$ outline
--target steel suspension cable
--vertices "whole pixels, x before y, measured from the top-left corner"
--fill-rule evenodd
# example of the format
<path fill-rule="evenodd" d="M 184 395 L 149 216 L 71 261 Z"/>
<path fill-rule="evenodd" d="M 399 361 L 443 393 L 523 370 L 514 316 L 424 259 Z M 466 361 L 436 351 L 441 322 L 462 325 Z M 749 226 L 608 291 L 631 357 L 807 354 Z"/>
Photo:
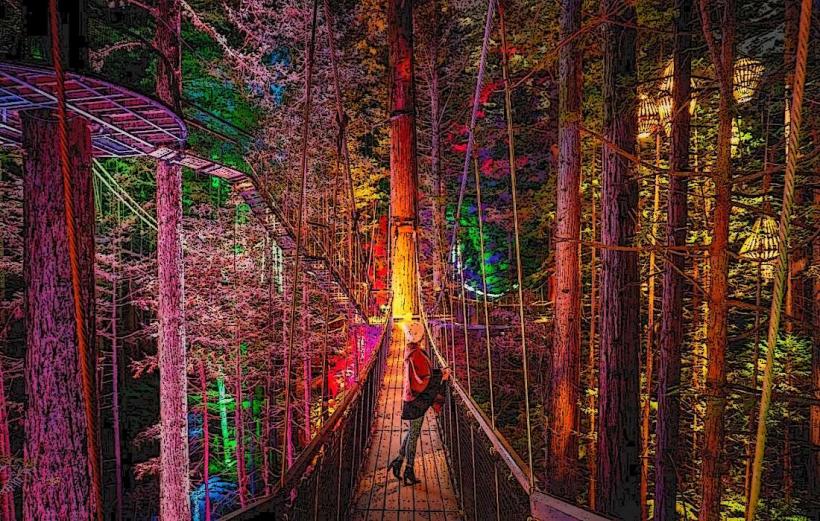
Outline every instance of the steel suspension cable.
<path fill-rule="evenodd" d="M 65 86 L 65 73 L 62 66 L 57 0 L 49 0 L 49 20 L 51 36 L 51 49 L 53 66 L 55 70 L 60 164 L 62 179 L 66 227 L 75 323 L 82 394 L 87 433 L 86 440 L 91 479 L 91 488 L 97 520 L 102 520 L 102 500 L 100 460 L 96 418 L 94 410 L 94 391 L 92 387 L 92 370 L 89 363 L 90 354 L 86 336 L 84 311 L 82 305 L 79 263 L 72 192 L 70 157 L 68 142 L 67 109 Z"/>
<path fill-rule="evenodd" d="M 489 396 L 490 402 L 491 423 L 492 429 L 496 428 L 494 401 L 494 384 L 491 341 L 490 336 L 490 325 L 488 305 L 488 293 L 486 277 L 484 237 L 483 224 L 483 209 L 481 193 L 481 179 L 477 156 L 474 155 L 473 160 L 474 164 L 479 232 L 481 274 L 483 294 L 483 311 L 485 322 L 484 330 L 487 355 Z M 499 480 L 497 467 L 494 466 L 494 484 L 496 511 L 496 519 L 500 520 Z"/>
<path fill-rule="evenodd" d="M 496 0 L 488 0 L 488 4 L 484 28 L 484 32 L 475 89 L 472 102 L 470 122 L 468 128 L 468 138 L 464 164 L 461 177 L 459 193 L 450 245 L 450 251 L 454 248 L 456 244 L 462 205 L 467 183 L 468 175 L 473 152 L 474 142 L 474 129 L 475 129 L 486 67 L 486 62 L 492 29 Z"/>
<path fill-rule="evenodd" d="M 508 50 L 503 5 L 499 10 L 500 29 L 502 45 L 502 65 L 505 99 L 505 117 L 507 129 L 510 176 L 513 212 L 515 249 L 520 332 L 523 363 L 523 374 L 528 456 L 530 490 L 535 486 L 534 479 L 532 435 L 529 398 L 528 355 L 523 297 L 523 281 L 521 259 L 520 236 L 520 228 L 518 211 L 515 145 L 512 118 L 511 86 L 509 74 Z"/>
<path fill-rule="evenodd" d="M 287 452 L 287 433 L 290 429 L 291 417 L 291 389 L 292 356 L 294 342 L 299 291 L 300 263 L 303 248 L 302 239 L 306 206 L 306 191 L 308 164 L 308 143 L 310 131 L 310 121 L 312 96 L 313 62 L 315 46 L 317 22 L 318 0 L 313 0 L 311 30 L 305 65 L 305 101 L 303 115 L 302 149 L 301 154 L 301 178 L 297 219 L 295 234 L 295 252 L 289 325 L 289 334 L 284 363 L 285 379 L 284 385 L 285 391 L 284 434 L 286 439 L 284 446 Z M 281 457 L 280 485 L 284 485 L 288 466 L 287 457 Z"/>
<path fill-rule="evenodd" d="M 479 236 L 480 256 L 480 270 L 482 282 L 483 312 L 485 321 L 485 325 L 484 329 L 487 355 L 491 422 L 493 428 L 495 428 L 494 387 L 492 356 L 488 302 L 488 292 L 486 276 L 484 235 L 483 222 L 483 208 L 481 192 L 481 179 L 477 157 L 474 156 L 474 165 L 476 188 L 476 200 L 477 204 Z"/>
<path fill-rule="evenodd" d="M 747 521 L 754 520 L 760 494 L 767 429 L 767 418 L 772 396 L 774 359 L 774 352 L 777 341 L 782 312 L 782 303 L 785 291 L 786 274 L 788 266 L 788 249 L 794 200 L 796 169 L 804 92 L 812 6 L 812 0 L 802 0 L 794 76 L 790 112 L 789 132 L 786 153 L 786 167 L 784 179 L 783 199 L 778 230 L 778 255 L 776 261 L 774 287 L 770 310 L 766 349 L 766 365 L 764 371 L 763 386 L 759 410 L 749 503 L 746 517 Z"/>

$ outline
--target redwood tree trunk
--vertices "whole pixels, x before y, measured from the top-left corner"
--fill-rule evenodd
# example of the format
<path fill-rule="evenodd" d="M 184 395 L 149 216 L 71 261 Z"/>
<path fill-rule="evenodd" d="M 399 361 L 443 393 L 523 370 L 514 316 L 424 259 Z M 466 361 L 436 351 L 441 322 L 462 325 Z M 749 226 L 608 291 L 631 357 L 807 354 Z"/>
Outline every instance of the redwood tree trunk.
<path fill-rule="evenodd" d="M 548 416 L 550 422 L 548 464 L 549 489 L 553 494 L 573 500 L 577 491 L 578 429 L 578 405 L 580 382 L 581 311 L 580 306 L 580 135 L 582 84 L 582 56 L 580 46 L 574 38 L 561 49 L 559 69 L 559 159 L 557 183 L 555 278 L 555 331 L 552 355 Z M 561 4 L 560 27 L 561 39 L 567 39 L 580 29 L 582 0 L 563 0 Z"/>
<path fill-rule="evenodd" d="M 726 367 L 725 360 L 727 341 L 729 272 L 728 252 L 732 173 L 731 162 L 732 111 L 733 99 L 734 29 L 735 6 L 733 0 L 724 0 L 721 28 L 722 35 L 719 48 L 713 51 L 713 61 L 718 62 L 722 71 L 718 76 L 720 90 L 718 115 L 719 119 L 716 166 L 713 178 L 715 186 L 715 199 L 713 215 L 713 235 L 709 250 L 709 312 L 707 320 L 707 368 L 705 392 L 706 398 L 706 410 L 704 418 L 704 444 L 702 452 L 702 465 L 701 482 L 702 504 L 699 513 L 699 521 L 718 521 L 720 515 L 721 493 L 721 480 L 724 463 L 723 447 L 725 438 L 726 380 Z M 709 31 L 707 1 L 700 0 L 701 15 L 705 32 Z"/>
<path fill-rule="evenodd" d="M 601 255 L 601 325 L 599 385 L 598 486 L 598 509 L 628 519 L 637 519 L 640 515 L 639 488 L 640 470 L 639 407 L 640 293 L 640 277 L 637 252 L 610 249 L 606 246 L 633 246 L 635 238 L 638 196 L 638 185 L 633 164 L 605 143 L 603 157 L 601 240 L 604 245 Z M 606 141 L 626 152 L 635 154 L 637 127 L 636 104 L 636 12 L 633 4 L 624 0 L 603 0 L 601 9 L 614 21 L 605 25 L 603 66 L 604 136 Z"/>
<path fill-rule="evenodd" d="M 810 490 L 812 497 L 820 497 L 820 277 L 814 277 L 812 302 L 813 310 L 813 327 L 812 374 L 813 397 L 815 401 L 810 408 L 810 440 L 811 460 L 810 464 L 811 474 L 811 481 Z M 816 265 L 820 260 L 820 235 L 813 239 L 812 250 L 813 260 Z M 815 188 L 813 193 L 815 210 L 820 209 L 820 188 Z M 820 517 L 820 504 L 815 504 L 814 509 L 815 519 Z"/>
<path fill-rule="evenodd" d="M 658 403 L 656 433 L 654 515 L 655 521 L 673 521 L 677 519 L 676 508 L 677 486 L 677 461 L 680 421 L 681 350 L 683 339 L 683 296 L 686 285 L 684 256 L 672 254 L 664 262 L 662 308 L 658 363 Z M 692 0 L 676 0 L 676 7 L 672 120 L 671 135 L 666 237 L 666 244 L 670 247 L 685 246 L 688 227 L 688 209 L 687 204 L 688 178 L 681 175 L 690 172 L 689 156 L 690 148 L 690 114 L 689 110 L 691 73 L 690 32 Z"/>
<path fill-rule="evenodd" d="M 414 238 L 417 222 L 416 213 L 417 173 L 415 127 L 415 93 L 413 75 L 413 49 L 412 0 L 388 0 L 388 33 L 389 45 L 391 144 L 390 154 L 391 174 L 391 207 L 392 267 L 393 315 L 398 319 L 407 318 L 418 313 L 418 304 L 416 296 L 416 271 Z"/>
<path fill-rule="evenodd" d="M 182 179 L 180 166 L 160 161 L 156 172 L 158 229 L 157 242 L 158 270 L 158 316 L 159 322 L 158 345 L 160 381 L 160 422 L 161 426 L 160 451 L 160 518 L 164 521 L 172 521 L 190 518 L 189 487 L 187 386 L 184 305 L 184 278 L 182 240 Z M 163 57 L 157 60 L 157 78 L 156 91 L 159 99 L 170 106 L 178 109 L 181 91 L 180 46 L 180 6 L 178 0 L 159 0 L 156 5 L 161 18 L 156 25 L 155 46 Z"/>
<path fill-rule="evenodd" d="M 56 114 L 49 111 L 39 110 L 23 113 L 23 146 L 25 151 L 24 204 L 25 239 L 24 258 L 26 341 L 25 382 L 28 395 L 25 422 L 24 460 L 30 467 L 23 484 L 24 519 L 33 521 L 47 519 L 91 519 L 94 512 L 86 442 L 87 428 L 82 397 L 67 238 Z M 72 190 L 82 303 L 86 338 L 89 346 L 95 346 L 94 210 L 92 177 L 90 128 L 86 120 L 74 117 L 67 121 L 69 154 L 71 158 Z"/>

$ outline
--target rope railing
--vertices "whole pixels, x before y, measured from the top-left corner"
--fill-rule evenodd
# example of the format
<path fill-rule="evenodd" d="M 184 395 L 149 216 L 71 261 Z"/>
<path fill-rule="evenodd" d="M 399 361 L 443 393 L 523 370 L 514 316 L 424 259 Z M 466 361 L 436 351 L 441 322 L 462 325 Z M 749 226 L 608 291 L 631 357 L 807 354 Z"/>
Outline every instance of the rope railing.
<path fill-rule="evenodd" d="M 289 468 L 280 485 L 271 495 L 259 499 L 244 508 L 220 518 L 226 521 L 247 521 L 257 519 L 282 519 L 295 520 L 332 519 L 341 520 L 346 519 L 354 497 L 358 471 L 364 461 L 383 377 L 391 338 L 392 322 L 388 320 L 380 333 L 378 344 L 367 364 L 362 369 L 357 383 L 354 383 L 340 404 L 310 443 Z"/>

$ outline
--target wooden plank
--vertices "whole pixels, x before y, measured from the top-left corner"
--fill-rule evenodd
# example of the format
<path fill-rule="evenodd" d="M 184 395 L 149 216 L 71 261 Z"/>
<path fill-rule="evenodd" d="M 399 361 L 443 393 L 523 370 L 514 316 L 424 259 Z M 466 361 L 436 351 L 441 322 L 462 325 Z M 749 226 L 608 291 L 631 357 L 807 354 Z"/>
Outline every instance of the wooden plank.
<path fill-rule="evenodd" d="M 386 372 L 379 397 L 374 424 L 373 440 L 360 475 L 352 518 L 358 521 L 369 520 L 409 520 L 452 521 L 462 519 L 457 500 L 450 478 L 443 447 L 439 436 L 437 419 L 432 410 L 428 412 L 417 451 L 415 468 L 417 475 L 423 482 L 413 487 L 404 486 L 387 470 L 387 465 L 397 454 L 406 426 L 401 421 L 403 364 L 403 342 L 399 338 L 390 348 Z"/>

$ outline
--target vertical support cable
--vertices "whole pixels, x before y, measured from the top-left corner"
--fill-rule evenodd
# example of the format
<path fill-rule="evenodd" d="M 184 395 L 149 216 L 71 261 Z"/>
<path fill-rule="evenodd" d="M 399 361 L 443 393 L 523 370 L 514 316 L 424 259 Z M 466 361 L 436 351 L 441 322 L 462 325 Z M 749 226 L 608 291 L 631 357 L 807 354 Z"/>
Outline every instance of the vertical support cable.
<path fill-rule="evenodd" d="M 508 147 L 513 213 L 516 265 L 521 343 L 523 362 L 523 374 L 527 440 L 530 489 L 534 488 L 534 478 L 533 457 L 529 394 L 528 369 L 528 350 L 527 346 L 523 296 L 523 282 L 520 246 L 520 227 L 518 214 L 516 168 L 514 133 L 512 122 L 511 83 L 510 85 L 507 45 L 503 5 L 499 10 L 500 28 L 502 43 L 502 64 L 505 98 L 505 116 L 508 138 Z"/>
<path fill-rule="evenodd" d="M 315 48 L 318 0 L 313 0 L 311 31 L 305 66 L 305 101 L 303 113 L 302 149 L 301 158 L 301 180 L 296 228 L 295 233 L 295 254 L 293 276 L 293 284 L 290 315 L 288 344 L 285 355 L 285 383 L 285 416 L 284 420 L 285 432 L 289 431 L 289 425 L 291 421 L 291 396 L 290 387 L 292 367 L 292 356 L 295 333 L 296 311 L 298 301 L 300 270 L 300 263 L 302 251 L 302 239 L 305 214 L 307 173 L 308 169 L 308 147 L 312 93 L 313 60 Z M 284 485 L 288 467 L 287 458 L 283 457 L 281 461 L 280 485 Z M 287 451 L 287 440 L 284 445 Z"/>
<path fill-rule="evenodd" d="M 91 367 L 89 363 L 89 349 L 85 332 L 84 317 L 81 296 L 80 277 L 71 182 L 70 156 L 68 145 L 67 112 L 65 86 L 65 75 L 62 65 L 62 58 L 59 37 L 58 0 L 49 0 L 49 16 L 52 59 L 56 77 L 58 130 L 60 162 L 65 210 L 65 217 L 73 299 L 75 326 L 78 348 L 78 355 L 86 428 L 86 437 L 88 457 L 91 476 L 91 492 L 94 499 L 97 520 L 102 520 L 102 509 L 101 472 L 100 468 L 96 420 L 94 411 Z"/>

